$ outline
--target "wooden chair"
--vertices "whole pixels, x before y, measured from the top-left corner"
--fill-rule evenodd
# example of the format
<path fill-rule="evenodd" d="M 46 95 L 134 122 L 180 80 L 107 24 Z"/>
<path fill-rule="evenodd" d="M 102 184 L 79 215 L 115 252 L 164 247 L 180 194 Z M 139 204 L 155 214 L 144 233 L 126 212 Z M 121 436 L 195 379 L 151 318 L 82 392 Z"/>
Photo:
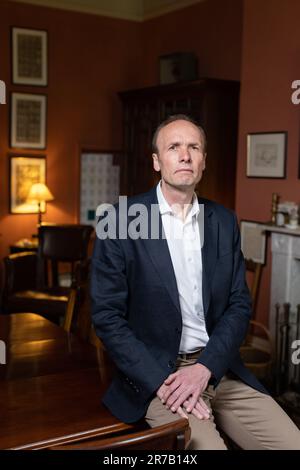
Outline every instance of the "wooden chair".
<path fill-rule="evenodd" d="M 250 290 L 252 300 L 252 304 L 253 312 L 257 311 L 256 310 L 257 303 L 260 284 L 261 278 L 262 269 L 263 265 L 260 263 L 254 262 L 254 261 L 250 259 L 246 259 L 245 261 L 246 267 L 246 271 L 247 273 L 251 273 L 252 279 Z"/>
<path fill-rule="evenodd" d="M 91 312 L 90 283 L 90 274 L 91 260 L 89 259 L 84 268 L 84 274 L 81 273 L 81 279 L 78 286 L 80 293 L 80 305 L 78 306 L 76 323 L 74 333 L 84 341 L 88 342 L 98 349 L 104 350 L 105 349 L 103 344 L 99 337 L 98 338 L 96 334 L 92 323 Z"/>
<path fill-rule="evenodd" d="M 64 314 L 62 322 L 63 327 L 68 333 L 70 330 L 78 298 L 79 289 L 74 281 L 71 287 L 65 295 L 55 296 L 51 295 L 47 292 L 41 292 L 37 293 L 36 288 L 36 280 L 37 258 L 36 253 L 32 252 L 15 253 L 7 257 L 4 260 L 6 275 L 3 295 L 4 313 L 11 313 L 8 309 L 19 312 L 29 311 L 25 308 L 27 297 L 32 300 L 34 297 L 37 301 L 34 307 L 39 306 L 41 301 L 45 303 L 49 300 L 51 303 L 51 308 L 59 312 L 63 309 Z"/>
<path fill-rule="evenodd" d="M 50 450 L 114 450 L 118 449 L 131 450 L 183 450 L 187 448 L 191 433 L 188 420 L 184 419 L 178 419 L 180 420 L 150 429 L 148 428 L 135 432 L 131 432 L 115 436 L 100 438 L 101 439 L 94 438 L 91 440 L 85 440 L 65 445 L 60 445 L 51 447 Z"/>
<path fill-rule="evenodd" d="M 271 336 L 269 331 L 262 323 L 252 320 L 251 319 L 247 336 L 243 344 L 240 349 L 241 356 L 246 366 L 260 379 L 267 382 L 269 381 L 272 370 L 273 358 L 273 349 Z"/>
<path fill-rule="evenodd" d="M 75 286 L 77 285 L 72 285 L 71 288 L 68 299 L 63 325 L 64 330 L 69 333 L 71 330 L 71 328 L 74 316 L 79 289 Z"/>
<path fill-rule="evenodd" d="M 59 285 L 58 272 L 58 262 L 67 262 L 71 264 L 71 283 L 79 284 L 85 274 L 85 266 L 88 262 L 87 253 L 89 240 L 93 229 L 90 225 L 74 225 L 59 225 L 41 226 L 39 230 L 39 247 L 38 254 L 31 252 L 27 252 L 10 255 L 4 258 L 4 273 L 3 308 L 4 313 L 32 312 L 40 314 L 57 323 L 61 323 L 65 313 L 72 287 L 64 287 Z M 45 267 L 49 262 L 51 266 L 51 283 L 48 279 L 48 271 Z"/>
<path fill-rule="evenodd" d="M 248 334 L 243 344 L 240 349 L 241 356 L 246 366 L 260 379 L 268 382 L 271 373 L 273 360 L 273 348 L 271 336 L 269 330 L 261 323 L 251 319 L 249 326 Z M 253 311 L 255 315 L 261 277 L 262 268 L 262 264 L 253 262 L 252 260 L 246 260 L 246 270 L 252 274 L 252 281 L 250 289 L 252 300 Z"/>
<path fill-rule="evenodd" d="M 41 285 L 39 287 L 43 288 L 50 284 L 47 278 L 48 270 L 44 271 L 44 264 L 50 262 L 51 268 L 51 285 L 55 288 L 59 287 L 58 268 L 58 263 L 68 263 L 71 267 L 71 282 L 75 281 L 75 273 L 79 262 L 84 265 L 88 258 L 88 246 L 93 229 L 93 227 L 88 225 L 70 224 L 63 225 L 41 225 L 39 228 L 39 244 L 38 251 L 40 263 L 39 281 Z"/>

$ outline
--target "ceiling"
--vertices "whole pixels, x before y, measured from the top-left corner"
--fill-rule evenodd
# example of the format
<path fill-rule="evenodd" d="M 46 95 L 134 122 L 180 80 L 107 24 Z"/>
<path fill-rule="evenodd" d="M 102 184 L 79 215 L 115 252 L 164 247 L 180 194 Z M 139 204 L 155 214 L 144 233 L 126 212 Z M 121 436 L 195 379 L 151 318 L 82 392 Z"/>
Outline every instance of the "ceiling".
<path fill-rule="evenodd" d="M 119 18 L 137 21 L 142 21 L 154 17 L 198 3 L 206 0 L 10 0 L 25 3 L 62 9 L 82 12 Z"/>

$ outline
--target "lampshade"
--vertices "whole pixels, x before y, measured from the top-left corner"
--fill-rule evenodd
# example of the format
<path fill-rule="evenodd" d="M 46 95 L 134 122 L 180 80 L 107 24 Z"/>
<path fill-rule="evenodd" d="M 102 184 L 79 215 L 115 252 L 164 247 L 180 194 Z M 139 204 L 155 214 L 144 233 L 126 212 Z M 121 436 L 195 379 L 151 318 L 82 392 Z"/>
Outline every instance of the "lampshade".
<path fill-rule="evenodd" d="M 46 185 L 42 183 L 36 183 L 31 186 L 27 199 L 31 201 L 32 202 L 37 202 L 35 203 L 50 201 L 54 199 L 54 198 L 52 194 Z"/>
<path fill-rule="evenodd" d="M 27 199 L 29 201 L 33 203 L 37 203 L 38 205 L 38 226 L 40 226 L 42 222 L 42 218 L 41 203 L 53 200 L 54 198 L 52 194 L 48 188 L 44 183 L 36 183 L 31 186 Z"/>

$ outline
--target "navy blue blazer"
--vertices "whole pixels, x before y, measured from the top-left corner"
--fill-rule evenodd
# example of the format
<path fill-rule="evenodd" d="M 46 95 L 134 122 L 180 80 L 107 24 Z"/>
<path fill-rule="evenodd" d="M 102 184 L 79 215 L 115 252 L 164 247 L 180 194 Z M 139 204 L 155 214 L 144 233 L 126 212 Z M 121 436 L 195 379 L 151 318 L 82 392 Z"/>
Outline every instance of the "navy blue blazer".
<path fill-rule="evenodd" d="M 136 421 L 144 416 L 149 403 L 162 383 L 174 370 L 179 349 L 182 327 L 182 321 L 176 280 L 166 239 L 161 236 L 157 239 L 96 239 L 92 261 L 91 291 L 92 303 L 92 318 L 96 333 L 100 337 L 117 368 L 116 376 L 103 397 L 103 402 L 117 418 L 128 423 Z M 205 199 L 199 198 L 199 203 L 204 204 L 204 244 L 202 248 L 203 278 L 203 303 L 206 326 L 209 340 L 198 361 L 210 369 L 213 375 L 213 382 L 216 386 L 227 371 L 231 371 L 251 387 L 266 393 L 265 389 L 250 371 L 244 366 L 239 354 L 239 348 L 245 337 L 251 315 L 251 300 L 245 280 L 245 270 L 244 261 L 240 248 L 240 236 L 236 217 L 234 213 L 220 205 Z M 150 192 L 128 199 L 128 207 L 137 203 L 145 204 L 150 209 L 152 204 L 157 204 L 156 187 Z M 160 216 L 160 229 L 162 224 Z"/>

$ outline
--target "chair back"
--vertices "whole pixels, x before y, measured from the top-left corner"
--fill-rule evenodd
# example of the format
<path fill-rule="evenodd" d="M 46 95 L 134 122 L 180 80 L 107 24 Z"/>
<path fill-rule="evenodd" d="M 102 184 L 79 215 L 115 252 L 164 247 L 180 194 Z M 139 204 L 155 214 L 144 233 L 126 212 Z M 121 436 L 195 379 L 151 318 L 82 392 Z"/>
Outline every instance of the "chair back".
<path fill-rule="evenodd" d="M 39 283 L 39 287 L 43 287 L 48 284 L 47 276 L 48 272 L 44 262 L 51 261 L 52 285 L 54 287 L 58 286 L 58 262 L 67 262 L 71 263 L 71 277 L 72 283 L 75 279 L 75 264 L 78 262 L 84 262 L 88 256 L 88 247 L 91 235 L 94 230 L 92 226 L 86 225 L 71 224 L 67 225 L 41 225 L 39 228 L 39 247 L 38 251 L 39 257 L 39 271 L 38 275 Z"/>
<path fill-rule="evenodd" d="M 71 225 L 41 225 L 39 228 L 39 252 L 42 257 L 57 261 L 61 261 L 72 262 L 86 259 L 90 237 L 93 231 L 93 226 L 85 225 L 69 224 Z"/>
<path fill-rule="evenodd" d="M 250 292 L 252 300 L 252 304 L 253 312 L 255 312 L 257 304 L 258 297 L 261 278 L 262 266 L 264 266 L 260 263 L 254 262 L 254 261 L 250 259 L 246 259 L 245 261 L 246 267 L 246 271 L 252 273 L 252 281 L 250 289 Z"/>
<path fill-rule="evenodd" d="M 273 348 L 271 336 L 269 330 L 261 323 L 252 319 L 249 324 L 248 332 L 244 342 L 240 349 L 241 356 L 245 364 L 259 379 L 267 381 L 270 380 L 273 358 Z M 245 262 L 247 271 L 252 273 L 252 282 L 250 288 L 250 292 L 252 300 L 252 305 L 254 316 L 255 314 L 258 297 L 261 278 L 262 264 L 254 262 L 253 260 L 247 259 Z"/>
<path fill-rule="evenodd" d="M 5 299 L 14 293 L 23 290 L 31 290 L 36 289 L 37 269 L 37 254 L 34 252 L 20 252 L 22 253 L 17 253 L 6 256 L 3 260 L 4 264 L 4 275 L 3 298 L 5 304 Z"/>
<path fill-rule="evenodd" d="M 115 436 L 97 439 L 96 437 L 91 440 L 87 440 L 76 443 L 52 447 L 50 450 L 113 450 L 117 449 L 132 450 L 184 450 L 186 447 L 190 438 L 191 433 L 188 420 L 184 419 L 180 419 L 176 421 L 150 429 L 149 428 L 136 432 L 131 432 Z"/>

